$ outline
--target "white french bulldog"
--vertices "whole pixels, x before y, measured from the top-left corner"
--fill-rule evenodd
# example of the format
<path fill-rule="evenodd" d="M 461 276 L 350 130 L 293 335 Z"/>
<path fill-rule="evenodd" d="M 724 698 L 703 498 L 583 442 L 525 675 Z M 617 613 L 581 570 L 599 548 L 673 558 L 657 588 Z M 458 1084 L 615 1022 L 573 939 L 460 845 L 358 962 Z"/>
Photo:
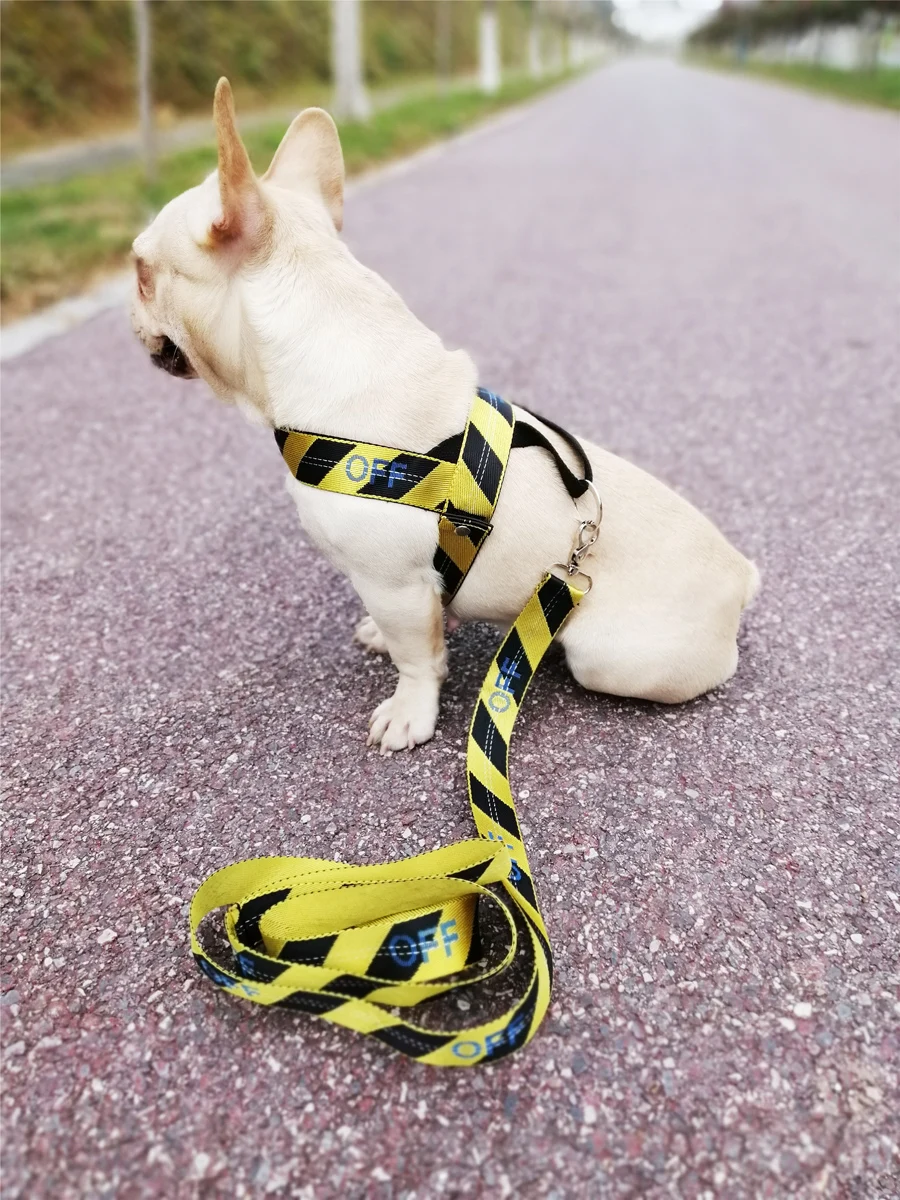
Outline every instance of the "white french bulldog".
<path fill-rule="evenodd" d="M 257 179 L 236 128 L 231 88 L 222 78 L 214 102 L 219 164 L 216 173 L 170 202 L 133 244 L 137 272 L 132 324 L 156 362 L 175 375 L 203 378 L 220 398 L 238 405 L 258 423 L 424 452 L 464 427 L 477 382 L 476 368 L 466 352 L 446 350 L 438 336 L 423 326 L 384 280 L 357 262 L 341 241 L 344 171 L 339 135 L 327 112 L 307 108 L 290 126 L 265 175 Z M 560 633 L 569 668 L 586 689 L 668 703 L 684 702 L 728 680 L 736 669 L 739 616 L 758 590 L 759 573 L 696 508 L 640 469 L 590 443 L 584 443 L 604 501 L 600 536 L 582 565 L 594 586 Z M 369 742 L 388 752 L 426 742 L 434 733 L 446 663 L 440 584 L 432 563 L 438 536 L 434 513 L 315 490 L 289 478 L 288 485 L 307 534 L 351 581 L 369 614 L 357 627 L 357 638 L 370 650 L 389 654 L 400 675 L 396 689 L 371 716 Z M 569 557 L 579 517 L 548 453 L 536 448 L 513 449 L 495 515 L 495 527 L 449 610 L 450 622 L 484 619 L 506 625 L 515 619 L 546 568 Z M 544 430 L 574 470 L 573 455 L 560 438 Z"/>

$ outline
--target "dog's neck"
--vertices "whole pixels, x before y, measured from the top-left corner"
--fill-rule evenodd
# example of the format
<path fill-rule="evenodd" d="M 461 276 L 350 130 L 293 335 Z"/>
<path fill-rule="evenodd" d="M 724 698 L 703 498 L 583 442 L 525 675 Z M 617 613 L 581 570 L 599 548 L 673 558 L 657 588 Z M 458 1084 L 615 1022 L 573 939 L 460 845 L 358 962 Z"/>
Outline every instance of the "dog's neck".
<path fill-rule="evenodd" d="M 297 253 L 265 269 L 256 280 L 245 281 L 242 298 L 242 340 L 251 360 L 249 400 L 271 425 L 424 451 L 463 427 L 476 385 L 476 366 L 464 351 L 446 351 L 438 336 L 419 321 L 384 280 L 360 264 L 343 244 L 335 240 L 332 247 L 317 247 L 315 255 Z"/>

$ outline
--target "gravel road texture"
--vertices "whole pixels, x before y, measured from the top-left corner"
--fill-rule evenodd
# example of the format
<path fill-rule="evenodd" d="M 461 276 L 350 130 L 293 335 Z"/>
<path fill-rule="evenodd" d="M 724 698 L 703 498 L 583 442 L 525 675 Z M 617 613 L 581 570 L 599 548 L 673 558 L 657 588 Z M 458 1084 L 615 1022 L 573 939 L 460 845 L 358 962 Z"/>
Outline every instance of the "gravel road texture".
<path fill-rule="evenodd" d="M 635 60 L 602 71 L 358 194 L 347 214 L 347 239 L 449 343 L 471 349 L 487 385 L 638 461 L 698 503 L 763 570 L 763 591 L 744 623 L 739 674 L 718 692 L 676 709 L 597 696 L 576 687 L 558 658 L 542 668 L 519 723 L 511 769 L 558 965 L 552 1011 L 532 1045 L 494 1068 L 439 1072 L 307 1017 L 259 1010 L 218 993 L 197 973 L 187 950 L 187 903 L 196 885 L 217 867 L 254 854 L 298 853 L 378 862 L 471 836 L 462 763 L 469 712 L 497 635 L 481 625 L 454 634 L 438 736 L 426 747 L 385 760 L 364 747 L 367 716 L 393 686 L 393 668 L 350 643 L 359 601 L 299 533 L 272 438 L 214 402 L 202 384 L 174 381 L 153 368 L 115 311 L 4 366 L 3 508 L 5 749 L 3 1028 L 5 1197 L 553 1197 L 897 1197 L 897 1156 L 898 986 L 897 572 L 899 159 L 897 119 L 750 81 Z"/>

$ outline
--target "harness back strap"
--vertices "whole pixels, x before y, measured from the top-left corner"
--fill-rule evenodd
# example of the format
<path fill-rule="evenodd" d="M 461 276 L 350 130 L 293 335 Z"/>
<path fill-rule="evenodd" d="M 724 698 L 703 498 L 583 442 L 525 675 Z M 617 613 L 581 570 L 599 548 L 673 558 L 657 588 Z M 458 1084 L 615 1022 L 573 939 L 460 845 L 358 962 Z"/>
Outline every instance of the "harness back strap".
<path fill-rule="evenodd" d="M 580 461 L 582 473 L 581 478 L 575 475 L 549 440 L 539 429 L 527 422 L 516 422 L 512 443 L 513 448 L 532 446 L 538 447 L 549 453 L 553 459 L 563 483 L 573 500 L 577 499 L 587 491 L 593 479 L 593 474 L 591 464 L 580 443 L 576 438 L 563 428 L 543 417 L 538 417 L 540 421 L 550 428 L 568 444 Z"/>

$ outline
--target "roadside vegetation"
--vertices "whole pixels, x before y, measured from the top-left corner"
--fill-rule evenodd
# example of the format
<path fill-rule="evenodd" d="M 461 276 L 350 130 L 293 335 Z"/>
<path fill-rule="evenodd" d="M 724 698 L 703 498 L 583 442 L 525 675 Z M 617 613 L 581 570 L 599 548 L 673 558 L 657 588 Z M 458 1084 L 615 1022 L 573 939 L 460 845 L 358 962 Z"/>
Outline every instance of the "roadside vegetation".
<path fill-rule="evenodd" d="M 769 63 L 753 60 L 739 62 L 732 57 L 703 55 L 691 57 L 690 61 L 698 65 L 756 76 L 776 82 L 832 96 L 845 101 L 882 107 L 900 111 L 900 68 L 883 67 L 867 70 L 847 70 L 810 63 Z"/>
<path fill-rule="evenodd" d="M 900 68 L 896 64 L 896 47 L 900 38 L 900 0 L 760 0 L 751 4 L 723 4 L 690 34 L 687 49 L 692 63 L 741 72 L 855 102 L 900 110 Z"/>
<path fill-rule="evenodd" d="M 217 164 L 214 144 L 174 153 L 160 161 L 157 184 L 148 187 L 139 166 L 128 166 L 0 195 L 0 225 L 2 229 L 2 261 L 0 265 L 0 292 L 3 320 L 25 315 L 58 299 L 73 294 L 103 274 L 122 265 L 134 237 L 150 216 L 173 196 L 199 182 Z M 495 112 L 524 100 L 570 76 L 566 73 L 538 80 L 523 77 L 510 79 L 496 95 L 486 95 L 473 88 L 413 97 L 376 112 L 367 123 L 344 122 L 340 129 L 348 175 L 356 174 L 372 165 L 408 153 L 473 124 Z M 285 130 L 284 123 L 249 131 L 245 140 L 256 169 L 264 171 Z"/>
<path fill-rule="evenodd" d="M 3 0 L 3 35 L 0 44 L 0 129 L 4 155 L 64 138 L 97 135 L 137 123 L 135 88 L 135 36 L 132 3 L 112 0 Z M 240 107 L 267 106 L 286 89 L 328 83 L 330 72 L 330 0 L 252 0 L 252 4 L 223 0 L 152 0 L 150 7 L 153 46 L 152 75 L 160 125 L 194 113 L 206 114 L 216 81 L 223 74 L 230 78 Z M 437 71 L 434 0 L 366 0 L 362 49 L 365 78 L 370 85 L 386 84 Z M 455 0 L 447 6 L 450 68 L 455 75 L 470 72 L 477 66 L 478 0 Z M 529 14 L 521 4 L 502 4 L 499 9 L 503 61 L 522 62 Z"/>

